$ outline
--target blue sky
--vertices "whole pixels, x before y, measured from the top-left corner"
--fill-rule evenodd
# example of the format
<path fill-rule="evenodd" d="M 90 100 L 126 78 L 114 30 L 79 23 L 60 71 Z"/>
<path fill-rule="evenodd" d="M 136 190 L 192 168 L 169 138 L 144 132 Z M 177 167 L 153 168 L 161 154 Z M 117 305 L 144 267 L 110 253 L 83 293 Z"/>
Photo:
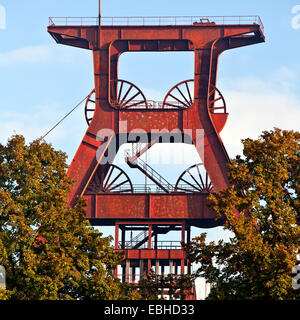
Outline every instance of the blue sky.
<path fill-rule="evenodd" d="M 178 1 L 155 0 L 149 1 L 127 0 L 102 0 L 102 16 L 143 16 L 260 15 L 265 27 L 266 43 L 228 51 L 223 54 L 220 60 L 217 86 L 222 92 L 227 102 L 230 118 L 222 134 L 222 138 L 231 158 L 242 151 L 240 139 L 248 137 L 257 138 L 263 129 L 271 129 L 275 126 L 285 129 L 299 130 L 300 108 L 299 76 L 300 66 L 300 29 L 292 29 L 291 20 L 296 16 L 292 12 L 293 7 L 300 4 L 300 0 L 258 0 L 246 1 L 228 0 L 202 1 L 196 0 Z M 0 30 L 0 142 L 4 143 L 14 133 L 21 133 L 30 141 L 43 135 L 55 123 L 93 89 L 92 55 L 90 51 L 57 45 L 46 31 L 49 16 L 97 16 L 98 0 L 73 1 L 67 0 L 40 1 L 36 0 L 0 0 L 0 4 L 6 11 L 6 28 Z M 161 99 L 170 88 L 178 82 L 193 77 L 193 53 L 159 54 L 130 54 L 122 55 L 120 62 L 120 78 L 135 82 L 146 94 L 148 99 Z M 82 107 L 45 139 L 57 148 L 67 152 L 71 161 L 87 128 Z M 174 172 L 163 169 L 168 179 L 174 179 Z M 153 152 L 160 152 L 157 147 Z"/>

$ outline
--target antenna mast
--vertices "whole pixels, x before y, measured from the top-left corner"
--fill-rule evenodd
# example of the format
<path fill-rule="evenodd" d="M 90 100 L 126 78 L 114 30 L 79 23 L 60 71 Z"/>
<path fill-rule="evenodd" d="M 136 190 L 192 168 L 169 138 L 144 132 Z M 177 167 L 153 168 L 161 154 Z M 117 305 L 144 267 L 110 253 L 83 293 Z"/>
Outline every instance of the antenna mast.
<path fill-rule="evenodd" d="M 101 37 L 101 0 L 99 0 L 99 7 L 98 22 L 98 29 L 99 27 L 98 36 L 98 46 L 100 49 Z"/>
<path fill-rule="evenodd" d="M 99 12 L 98 19 L 99 27 L 101 27 L 101 0 L 99 0 Z"/>

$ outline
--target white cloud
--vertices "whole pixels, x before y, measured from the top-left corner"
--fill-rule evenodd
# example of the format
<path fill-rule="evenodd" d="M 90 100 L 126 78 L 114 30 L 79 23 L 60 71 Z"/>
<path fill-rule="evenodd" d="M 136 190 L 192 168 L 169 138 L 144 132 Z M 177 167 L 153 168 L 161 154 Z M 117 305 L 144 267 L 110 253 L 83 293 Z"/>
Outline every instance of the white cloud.
<path fill-rule="evenodd" d="M 55 111 L 59 110 L 58 104 L 53 103 L 48 105 L 38 105 L 26 113 L 8 110 L 1 113 L 0 132 L 1 142 L 4 143 L 7 138 L 14 134 L 21 134 L 25 136 L 28 141 L 36 139 L 42 136 L 49 128 L 49 123 L 53 122 L 55 121 L 54 117 Z M 52 110 L 53 112 L 46 114 L 46 110 Z"/>
<path fill-rule="evenodd" d="M 230 83 L 230 88 L 223 91 L 227 104 L 229 112 L 229 119 L 221 135 L 226 148 L 231 158 L 238 154 L 242 154 L 242 147 L 241 139 L 248 138 L 257 139 L 260 134 L 264 131 L 273 129 L 275 127 L 288 130 L 299 130 L 300 108 L 300 98 L 292 91 L 293 83 L 291 80 L 295 80 L 294 74 L 287 69 L 281 67 L 277 74 L 286 75 L 280 78 L 285 84 L 279 85 L 277 76 L 267 81 L 261 79 L 251 78 L 237 79 Z"/>
<path fill-rule="evenodd" d="M 48 46 L 39 45 L 41 46 L 30 46 L 18 49 L 13 50 L 8 52 L 0 53 L 0 66 L 4 66 L 13 65 L 17 63 L 34 63 L 48 61 L 51 56 L 51 48 Z"/>
<path fill-rule="evenodd" d="M 0 124 L 0 143 L 6 144 L 8 138 L 15 134 L 22 134 L 26 139 L 27 143 L 39 138 L 44 135 L 51 129 L 53 125 L 57 123 L 68 111 L 63 111 L 65 108 L 61 103 L 50 103 L 46 105 L 36 105 L 29 111 L 25 113 L 12 111 L 3 111 L 1 115 Z M 87 127 L 82 110 L 82 106 L 80 107 L 45 138 L 47 142 L 52 143 L 55 149 L 60 149 L 68 154 L 69 156 L 68 162 L 70 162 L 76 151 Z"/>
<path fill-rule="evenodd" d="M 0 67 L 9 67 L 18 64 L 27 64 L 48 63 L 55 62 L 53 63 L 71 64 L 86 63 L 86 60 L 82 58 L 85 57 L 91 59 L 89 51 L 85 50 L 77 50 L 73 48 L 65 47 L 54 44 L 52 45 L 46 45 L 28 46 L 21 48 L 16 49 L 9 51 L 0 53 Z"/>

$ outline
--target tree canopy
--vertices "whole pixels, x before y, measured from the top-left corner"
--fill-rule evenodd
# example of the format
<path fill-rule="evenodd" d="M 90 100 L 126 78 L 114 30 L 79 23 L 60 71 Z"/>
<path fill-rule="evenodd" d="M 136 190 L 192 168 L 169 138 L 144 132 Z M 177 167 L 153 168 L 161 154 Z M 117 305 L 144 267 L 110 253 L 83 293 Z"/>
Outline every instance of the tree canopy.
<path fill-rule="evenodd" d="M 169 274 L 165 276 L 156 275 L 153 271 L 144 278 L 146 279 L 139 280 L 139 293 L 142 300 L 164 300 L 166 295 L 168 296 L 168 300 L 184 300 L 190 296 L 191 296 L 194 282 L 194 278 L 193 275 L 179 275 Z"/>
<path fill-rule="evenodd" d="M 55 150 L 43 140 L 37 140 L 27 145 L 23 136 L 16 135 L 10 139 L 6 145 L 0 145 L 0 265 L 5 266 L 7 290 L 0 290 L 0 299 L 38 300 L 45 299 L 157 299 L 162 292 L 162 287 L 168 287 L 175 298 L 183 298 L 192 284 L 184 280 L 182 284 L 169 278 L 159 281 L 152 275 L 140 283 L 139 293 L 135 287 L 122 284 L 113 277 L 113 270 L 123 257 L 115 252 L 110 245 L 111 238 L 105 238 L 96 230 L 90 226 L 83 209 L 85 203 L 81 198 L 73 209 L 68 206 L 67 198 L 72 182 L 66 173 L 66 154 Z M 210 196 L 210 205 L 217 213 L 219 218 L 225 216 L 225 227 L 234 234 L 228 243 L 223 241 L 206 243 L 206 235 L 203 234 L 190 243 L 185 245 L 190 261 L 200 263 L 196 275 L 204 277 L 213 285 L 209 299 L 299 299 L 299 290 L 292 289 L 292 269 L 296 265 L 300 239 L 299 214 L 300 154 L 299 150 L 300 132 L 276 130 L 264 132 L 258 140 L 244 139 L 244 157 L 237 156 L 229 165 L 228 174 L 232 187 Z"/>
<path fill-rule="evenodd" d="M 113 271 L 115 267 L 122 259 L 110 246 L 111 239 L 102 237 L 102 234 L 90 226 L 88 220 L 84 218 L 83 201 L 79 200 L 75 208 L 68 207 L 67 198 L 71 182 L 66 173 L 66 154 L 55 150 L 43 140 L 36 140 L 26 146 L 24 137 L 17 135 L 10 139 L 6 145 L 0 145 L 0 265 L 5 266 L 7 290 L 0 292 L 0 298 L 24 300 L 55 299 L 118 299 L 124 291 L 119 282 L 113 278 Z"/>
<path fill-rule="evenodd" d="M 276 129 L 263 132 L 259 139 L 255 140 L 249 139 L 242 140 L 244 147 L 244 157 L 237 156 L 228 166 L 228 174 L 232 187 L 210 196 L 210 205 L 217 213 L 219 217 L 226 217 L 225 228 L 231 231 L 233 236 L 228 243 L 223 241 L 206 243 L 206 233 L 198 237 L 185 246 L 191 261 L 199 263 L 197 274 L 206 278 L 213 286 L 209 299 L 294 299 L 299 298 L 299 290 L 292 289 L 292 270 L 297 262 L 296 255 L 299 249 L 300 239 L 299 217 L 300 163 L 300 152 L 299 148 L 300 132 L 286 131 Z"/>

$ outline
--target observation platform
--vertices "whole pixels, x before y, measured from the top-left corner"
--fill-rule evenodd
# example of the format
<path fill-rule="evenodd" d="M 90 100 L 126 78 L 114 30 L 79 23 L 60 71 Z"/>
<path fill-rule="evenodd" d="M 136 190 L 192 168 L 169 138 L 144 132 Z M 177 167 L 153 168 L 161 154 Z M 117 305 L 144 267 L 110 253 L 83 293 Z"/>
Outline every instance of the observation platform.
<path fill-rule="evenodd" d="M 244 16 L 142 16 L 120 17 L 101 17 L 101 26 L 168 26 L 189 25 L 196 26 L 214 25 L 218 26 L 223 25 L 245 25 L 254 24 L 259 25 L 263 34 L 264 28 L 261 18 L 256 15 L 246 15 Z M 73 25 L 80 26 L 99 26 L 99 17 L 49 17 L 49 26 L 69 26 Z"/>
<path fill-rule="evenodd" d="M 101 24 L 102 37 L 106 43 L 117 40 L 127 40 L 129 41 L 126 51 L 193 51 L 198 45 L 193 43 L 194 33 L 193 29 L 198 29 L 208 28 L 219 37 L 236 37 L 232 44 L 235 48 L 234 41 L 241 47 L 240 39 L 254 38 L 250 33 L 254 33 L 255 39 L 254 43 L 264 42 L 265 41 L 263 24 L 259 16 L 253 15 L 248 16 L 151 16 L 119 17 L 101 17 L 101 21 L 96 17 L 49 17 L 48 31 L 57 42 L 63 44 L 93 50 L 98 48 L 98 38 L 95 32 Z M 131 42 L 137 40 L 151 40 L 151 43 L 147 43 L 146 48 L 144 43 L 137 44 Z M 171 43 L 175 40 L 181 40 L 182 43 Z M 156 43 L 163 40 L 168 40 L 167 43 Z M 184 39 L 190 41 L 184 44 Z M 117 35 L 112 31 L 118 30 Z M 156 33 L 156 30 L 160 30 L 160 33 Z"/>

